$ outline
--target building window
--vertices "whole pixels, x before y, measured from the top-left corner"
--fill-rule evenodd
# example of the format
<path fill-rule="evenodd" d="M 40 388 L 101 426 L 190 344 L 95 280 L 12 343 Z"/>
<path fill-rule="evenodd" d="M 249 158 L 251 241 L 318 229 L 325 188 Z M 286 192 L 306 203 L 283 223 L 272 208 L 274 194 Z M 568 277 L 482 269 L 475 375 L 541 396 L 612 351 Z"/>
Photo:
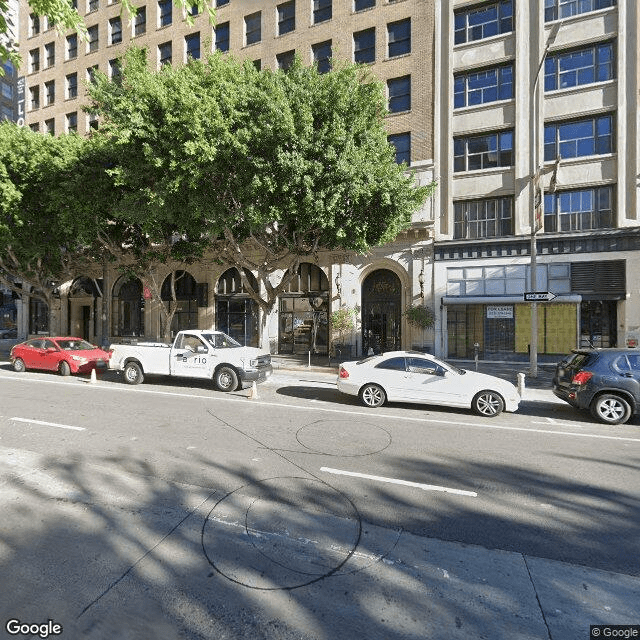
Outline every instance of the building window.
<path fill-rule="evenodd" d="M 488 103 L 500 100 L 513 99 L 513 64 L 504 66 L 461 74 L 454 75 L 454 108 L 459 108 Z"/>
<path fill-rule="evenodd" d="M 73 112 L 66 115 L 66 129 L 67 133 L 73 132 L 77 132 L 77 112 Z"/>
<path fill-rule="evenodd" d="M 197 33 L 191 34 L 185 37 L 185 44 L 186 58 L 189 59 L 198 60 L 200 57 L 200 34 L 198 31 Z"/>
<path fill-rule="evenodd" d="M 66 76 L 66 89 L 67 99 L 73 99 L 77 97 L 78 88 L 77 73 L 72 73 Z"/>
<path fill-rule="evenodd" d="M 545 21 L 551 21 L 606 8 L 614 6 L 617 0 L 545 0 Z"/>
<path fill-rule="evenodd" d="M 316 24 L 332 19 L 332 0 L 313 0 L 313 23 Z"/>
<path fill-rule="evenodd" d="M 55 135 L 55 121 L 52 117 L 52 119 L 45 120 L 44 124 L 45 132 L 51 135 Z"/>
<path fill-rule="evenodd" d="M 613 43 L 605 43 L 554 55 L 548 55 L 545 60 L 545 91 L 550 91 L 610 80 L 614 78 Z"/>
<path fill-rule="evenodd" d="M 215 49 L 224 52 L 229 51 L 230 41 L 230 37 L 229 22 L 224 22 L 226 23 L 219 24 L 215 26 Z"/>
<path fill-rule="evenodd" d="M 579 190 L 562 191 L 544 195 L 544 232 L 558 232 L 600 229 L 613 227 L 613 188 L 609 186 Z"/>
<path fill-rule="evenodd" d="M 370 8 L 374 7 L 376 3 L 376 0 L 355 0 L 354 5 L 354 11 L 356 12 L 364 10 Z"/>
<path fill-rule="evenodd" d="M 45 91 L 45 106 L 52 105 L 55 101 L 55 82 L 56 81 L 52 80 L 44 83 Z"/>
<path fill-rule="evenodd" d="M 478 136 L 454 138 L 454 172 L 460 172 L 478 170 L 497 167 L 508 167 L 513 165 L 513 131 L 504 131 L 504 132 L 485 134 Z"/>
<path fill-rule="evenodd" d="M 44 45 L 45 61 L 45 68 L 53 67 L 55 63 L 55 43 L 51 42 Z"/>
<path fill-rule="evenodd" d="M 159 23 L 159 27 L 164 27 L 170 25 L 172 22 L 172 6 L 173 8 L 172 0 L 160 0 L 158 3 Z"/>
<path fill-rule="evenodd" d="M 261 12 L 257 12 L 244 17 L 245 29 L 245 43 L 247 46 L 261 41 Z"/>
<path fill-rule="evenodd" d="M 98 116 L 94 114 L 88 114 L 87 119 L 87 126 L 89 130 L 98 128 Z"/>
<path fill-rule="evenodd" d="M 317 67 L 319 73 L 325 73 L 331 70 L 332 45 L 332 41 L 329 40 L 324 42 L 312 45 L 313 60 Z"/>
<path fill-rule="evenodd" d="M 98 10 L 99 8 L 99 0 L 88 0 L 87 7 L 87 12 L 93 12 Z"/>
<path fill-rule="evenodd" d="M 40 94 L 38 85 L 33 87 L 30 87 L 29 91 L 30 99 L 30 110 L 35 110 L 39 109 L 40 105 Z"/>
<path fill-rule="evenodd" d="M 146 32 L 146 7 L 139 7 L 135 16 L 134 21 L 134 36 L 136 37 L 142 35 Z"/>
<path fill-rule="evenodd" d="M 216 0 L 216 7 L 219 7 L 224 6 L 229 4 L 229 0 Z"/>
<path fill-rule="evenodd" d="M 353 33 L 354 49 L 354 61 L 357 63 L 369 63 L 375 61 L 375 28 L 370 28 L 365 30 Z"/>
<path fill-rule="evenodd" d="M 484 5 L 478 8 L 456 12 L 454 20 L 455 28 L 455 45 L 467 42 L 474 41 L 513 31 L 513 0 L 505 0 L 505 1 Z"/>
<path fill-rule="evenodd" d="M 29 72 L 31 73 L 36 72 L 40 70 L 40 53 L 39 49 L 34 49 L 29 52 Z"/>
<path fill-rule="evenodd" d="M 14 93 L 12 85 L 2 80 L 0 83 L 2 96 L 8 100 L 13 100 Z"/>
<path fill-rule="evenodd" d="M 158 47 L 158 53 L 159 63 L 161 67 L 167 64 L 171 64 L 172 60 L 172 42 L 170 41 L 160 44 Z"/>
<path fill-rule="evenodd" d="M 99 33 L 98 24 L 88 28 L 87 32 L 88 38 L 88 52 L 93 52 L 98 50 L 99 44 Z"/>
<path fill-rule="evenodd" d="M 387 24 L 388 38 L 388 57 L 390 58 L 401 55 L 407 54 L 411 52 L 411 19 L 407 19 Z"/>
<path fill-rule="evenodd" d="M 89 83 L 93 83 L 95 79 L 95 75 L 98 70 L 98 65 L 93 65 L 95 66 L 88 67 L 87 70 L 87 82 Z"/>
<path fill-rule="evenodd" d="M 32 37 L 40 33 L 40 19 L 38 15 L 32 13 L 29 17 L 29 37 Z"/>
<path fill-rule="evenodd" d="M 454 203 L 454 239 L 477 239 L 503 237 L 513 235 L 513 197 L 504 197 Z"/>
<path fill-rule="evenodd" d="M 39 123 L 33 123 L 29 125 L 30 130 L 35 133 L 39 133 L 40 129 Z"/>
<path fill-rule="evenodd" d="M 121 78 L 121 60 L 118 58 L 109 60 L 109 75 L 110 79 L 116 81 Z"/>
<path fill-rule="evenodd" d="M 122 23 L 120 17 L 116 17 L 109 20 L 109 30 L 110 44 L 118 44 L 122 42 Z"/>
<path fill-rule="evenodd" d="M 411 160 L 411 138 L 410 133 L 406 132 L 407 133 L 393 134 L 388 136 L 388 141 L 395 149 L 395 159 L 396 163 L 401 164 L 403 163 L 410 164 Z"/>
<path fill-rule="evenodd" d="M 295 50 L 292 50 L 275 55 L 278 69 L 286 71 L 292 66 L 295 58 Z"/>
<path fill-rule="evenodd" d="M 77 34 L 72 34 L 66 37 L 66 52 L 67 60 L 70 60 L 76 58 L 78 54 L 78 38 Z"/>
<path fill-rule="evenodd" d="M 391 79 L 387 81 L 388 97 L 388 108 L 390 113 L 395 113 L 411 110 L 411 75 Z"/>
<path fill-rule="evenodd" d="M 277 6 L 277 12 L 278 34 L 280 36 L 295 30 L 295 0 L 291 0 Z"/>
<path fill-rule="evenodd" d="M 563 158 L 571 158 L 612 153 L 614 149 L 614 135 L 613 116 L 607 115 L 563 123 L 552 123 L 545 125 L 544 138 L 544 161 L 554 161 L 559 155 Z"/>
<path fill-rule="evenodd" d="M 261 71 L 261 59 L 255 59 L 257 60 L 253 60 L 253 63 L 254 67 L 257 71 Z"/>

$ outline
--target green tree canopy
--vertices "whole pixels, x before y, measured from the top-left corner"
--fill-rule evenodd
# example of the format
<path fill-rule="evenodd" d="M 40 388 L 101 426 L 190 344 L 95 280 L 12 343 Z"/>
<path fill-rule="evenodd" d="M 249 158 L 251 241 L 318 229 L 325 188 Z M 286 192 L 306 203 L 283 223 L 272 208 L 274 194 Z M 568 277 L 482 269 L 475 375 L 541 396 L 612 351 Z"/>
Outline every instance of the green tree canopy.
<path fill-rule="evenodd" d="M 98 135 L 113 145 L 115 164 L 109 171 L 121 196 L 115 217 L 138 228 L 145 237 L 161 242 L 170 231 L 181 240 L 178 246 L 187 260 L 211 248 L 219 261 L 238 267 L 246 289 L 267 315 L 303 261 L 323 249 L 341 249 L 364 253 L 372 246 L 393 240 L 410 222 L 412 214 L 421 207 L 434 187 L 417 187 L 413 175 L 397 164 L 384 127 L 385 105 L 383 86 L 363 67 L 345 64 L 324 75 L 296 61 L 288 71 L 257 70 L 254 65 L 217 53 L 202 61 L 191 61 L 178 69 L 166 65 L 159 73 L 150 70 L 144 50 L 131 49 L 124 58 L 121 75 L 114 81 L 99 73 L 90 91 L 91 111 L 102 117 Z M 244 276 L 244 267 L 257 273 L 261 291 L 254 291 Z M 276 268 L 285 273 L 279 281 L 272 280 Z"/>

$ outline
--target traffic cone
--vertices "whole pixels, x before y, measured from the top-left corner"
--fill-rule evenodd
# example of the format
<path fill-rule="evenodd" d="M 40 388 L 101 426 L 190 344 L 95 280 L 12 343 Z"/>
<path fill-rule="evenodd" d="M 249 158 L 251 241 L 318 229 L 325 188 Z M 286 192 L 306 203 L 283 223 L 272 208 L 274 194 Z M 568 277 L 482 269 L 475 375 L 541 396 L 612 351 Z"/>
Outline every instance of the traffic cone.
<path fill-rule="evenodd" d="M 96 371 L 95 368 L 91 370 L 90 381 L 88 382 L 92 383 L 96 383 L 97 381 Z"/>
<path fill-rule="evenodd" d="M 254 380 L 248 396 L 249 399 L 258 399 L 259 397 L 258 395 L 257 384 Z"/>

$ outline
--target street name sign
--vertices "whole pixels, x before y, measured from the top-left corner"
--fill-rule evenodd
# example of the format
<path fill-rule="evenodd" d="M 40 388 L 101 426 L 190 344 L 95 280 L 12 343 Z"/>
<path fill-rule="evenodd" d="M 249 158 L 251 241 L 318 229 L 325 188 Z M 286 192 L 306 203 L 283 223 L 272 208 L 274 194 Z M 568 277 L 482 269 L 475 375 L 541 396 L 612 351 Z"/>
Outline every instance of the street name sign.
<path fill-rule="evenodd" d="M 550 292 L 524 292 L 524 301 L 534 302 L 537 301 L 548 301 L 552 300 L 557 297 L 554 293 Z"/>

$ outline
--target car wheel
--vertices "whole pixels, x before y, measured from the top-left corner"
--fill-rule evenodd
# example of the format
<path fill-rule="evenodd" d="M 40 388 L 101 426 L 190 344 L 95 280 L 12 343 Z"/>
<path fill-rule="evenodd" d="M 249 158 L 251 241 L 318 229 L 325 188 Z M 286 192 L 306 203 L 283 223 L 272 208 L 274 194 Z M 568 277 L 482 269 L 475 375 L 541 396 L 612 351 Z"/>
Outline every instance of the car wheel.
<path fill-rule="evenodd" d="M 500 414 L 504 409 L 504 400 L 497 392 L 486 390 L 477 393 L 472 402 L 472 409 L 479 415 L 487 417 L 494 417 Z"/>
<path fill-rule="evenodd" d="M 373 408 L 382 406 L 386 400 L 386 394 L 383 388 L 376 384 L 370 383 L 363 386 L 359 393 L 360 400 L 365 406 Z"/>
<path fill-rule="evenodd" d="M 141 367 L 138 363 L 134 362 L 130 362 L 125 365 L 123 372 L 125 382 L 132 385 L 139 384 L 143 381 L 144 375 Z"/>
<path fill-rule="evenodd" d="M 69 364 L 65 361 L 61 361 L 58 368 L 58 371 L 61 376 L 69 376 L 71 373 L 71 369 Z"/>
<path fill-rule="evenodd" d="M 631 415 L 631 407 L 627 400 L 617 395 L 611 394 L 603 394 L 594 399 L 591 405 L 591 413 L 594 418 L 604 423 L 612 425 L 623 424 L 627 422 Z"/>
<path fill-rule="evenodd" d="M 214 381 L 215 386 L 219 391 L 228 392 L 236 390 L 238 383 L 238 377 L 234 369 L 228 366 L 222 366 L 215 372 Z"/>
<path fill-rule="evenodd" d="M 24 361 L 20 358 L 16 358 L 13 363 L 13 370 L 20 373 L 26 371 L 26 367 Z"/>

